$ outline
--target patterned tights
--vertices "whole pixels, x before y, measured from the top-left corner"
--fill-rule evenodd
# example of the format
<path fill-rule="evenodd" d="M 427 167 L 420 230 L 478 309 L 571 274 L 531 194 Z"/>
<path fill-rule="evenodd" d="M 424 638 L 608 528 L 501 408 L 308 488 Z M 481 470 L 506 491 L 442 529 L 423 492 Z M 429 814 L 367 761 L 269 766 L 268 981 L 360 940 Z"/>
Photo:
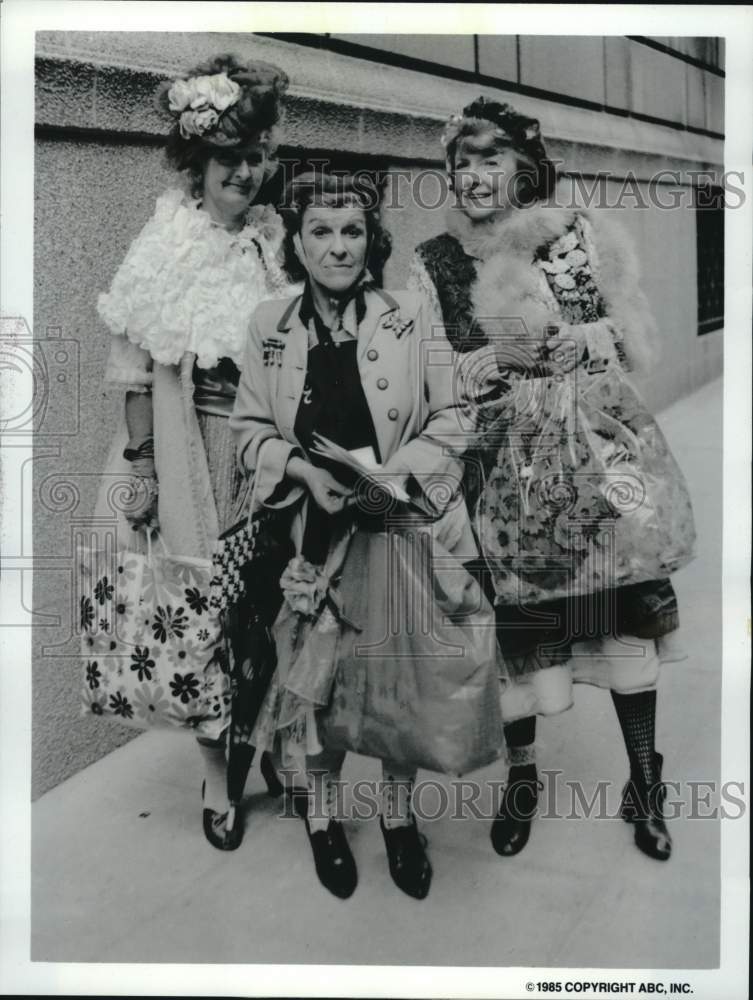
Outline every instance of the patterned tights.
<path fill-rule="evenodd" d="M 642 780 L 649 787 L 658 779 L 655 744 L 656 689 L 629 694 L 622 694 L 612 691 L 612 698 L 622 731 L 630 765 L 631 777 Z"/>

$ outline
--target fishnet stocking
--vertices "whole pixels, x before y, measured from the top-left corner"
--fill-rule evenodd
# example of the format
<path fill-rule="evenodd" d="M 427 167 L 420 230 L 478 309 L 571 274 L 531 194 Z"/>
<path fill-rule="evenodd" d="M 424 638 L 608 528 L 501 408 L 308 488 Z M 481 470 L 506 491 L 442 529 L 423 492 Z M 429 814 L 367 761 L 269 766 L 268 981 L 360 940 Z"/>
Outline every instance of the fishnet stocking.
<path fill-rule="evenodd" d="M 630 764 L 631 776 L 634 780 L 642 780 L 645 786 L 650 787 L 658 780 L 655 745 L 656 689 L 629 694 L 611 693 L 621 728 Z"/>

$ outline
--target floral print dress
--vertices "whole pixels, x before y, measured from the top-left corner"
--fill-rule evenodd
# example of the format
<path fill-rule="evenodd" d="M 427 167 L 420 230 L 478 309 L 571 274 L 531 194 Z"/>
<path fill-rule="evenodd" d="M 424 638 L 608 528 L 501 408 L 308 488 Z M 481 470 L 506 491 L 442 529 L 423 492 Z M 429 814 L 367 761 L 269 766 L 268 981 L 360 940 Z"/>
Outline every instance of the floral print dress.
<path fill-rule="evenodd" d="M 558 235 L 500 269 L 500 274 L 522 280 L 518 301 L 510 289 L 494 315 L 523 317 L 523 336 L 546 336 L 546 321 L 587 326 L 587 352 L 571 379 L 533 378 L 508 371 L 497 399 L 479 409 L 482 462 L 474 462 L 470 481 L 475 526 L 483 558 L 480 568 L 496 604 L 499 643 L 515 683 L 502 700 L 507 719 L 562 711 L 572 703 L 571 682 L 584 681 L 625 691 L 645 689 L 655 684 L 661 652 L 670 657 L 664 638 L 678 628 L 677 602 L 668 575 L 691 559 L 694 541 L 693 515 L 684 481 L 659 428 L 626 374 L 627 361 L 621 325 L 612 321 L 598 282 L 598 251 L 589 221 L 577 213 Z M 454 284 L 444 269 L 473 276 L 471 285 L 484 280 L 488 260 L 467 253 L 462 241 L 445 234 L 420 246 L 412 267 L 413 285 L 424 288 L 453 327 L 467 332 L 459 351 L 477 345 L 481 333 L 465 303 L 479 309 L 473 295 L 447 297 Z"/>

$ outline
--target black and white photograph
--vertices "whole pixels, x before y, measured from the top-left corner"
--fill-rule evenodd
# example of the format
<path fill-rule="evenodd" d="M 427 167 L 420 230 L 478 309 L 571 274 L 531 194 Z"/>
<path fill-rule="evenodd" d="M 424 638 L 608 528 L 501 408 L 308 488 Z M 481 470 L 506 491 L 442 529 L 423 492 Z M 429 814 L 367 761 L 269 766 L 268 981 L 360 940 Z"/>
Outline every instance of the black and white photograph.
<path fill-rule="evenodd" d="M 437 4 L 7 3 L 3 4 L 2 287 L 2 691 L 1 992 L 266 996 L 532 996 L 622 993 L 747 996 L 749 885 L 751 150 L 753 146 L 753 7 L 574 5 Z"/>

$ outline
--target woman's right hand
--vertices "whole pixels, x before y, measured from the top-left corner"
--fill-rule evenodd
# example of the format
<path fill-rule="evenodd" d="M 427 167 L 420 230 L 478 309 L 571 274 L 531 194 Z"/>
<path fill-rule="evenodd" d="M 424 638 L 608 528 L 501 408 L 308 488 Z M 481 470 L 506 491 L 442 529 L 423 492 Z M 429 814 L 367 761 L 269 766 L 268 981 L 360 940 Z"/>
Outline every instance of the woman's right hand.
<path fill-rule="evenodd" d="M 297 456 L 293 456 L 289 461 L 286 470 L 288 476 L 306 486 L 317 505 L 328 514 L 336 514 L 343 510 L 353 496 L 352 490 L 342 484 L 327 471 Z"/>
<path fill-rule="evenodd" d="M 148 459 L 137 459 L 131 462 L 132 472 L 129 484 L 132 496 L 124 515 L 134 531 L 142 528 L 159 529 L 158 512 L 158 484 L 153 461 Z"/>

